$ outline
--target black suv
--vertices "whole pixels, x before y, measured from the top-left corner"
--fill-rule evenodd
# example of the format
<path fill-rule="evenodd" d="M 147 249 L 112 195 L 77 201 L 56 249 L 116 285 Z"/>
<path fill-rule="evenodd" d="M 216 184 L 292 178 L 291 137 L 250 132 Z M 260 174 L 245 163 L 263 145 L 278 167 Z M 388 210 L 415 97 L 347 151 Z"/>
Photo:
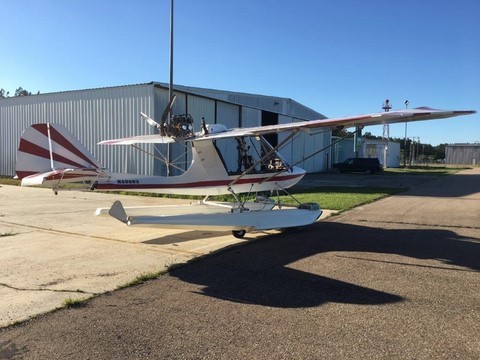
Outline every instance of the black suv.
<path fill-rule="evenodd" d="M 350 158 L 341 163 L 336 163 L 332 165 L 333 169 L 339 172 L 363 172 L 367 174 L 373 174 L 379 172 L 383 170 L 383 168 L 380 164 L 378 158 Z"/>

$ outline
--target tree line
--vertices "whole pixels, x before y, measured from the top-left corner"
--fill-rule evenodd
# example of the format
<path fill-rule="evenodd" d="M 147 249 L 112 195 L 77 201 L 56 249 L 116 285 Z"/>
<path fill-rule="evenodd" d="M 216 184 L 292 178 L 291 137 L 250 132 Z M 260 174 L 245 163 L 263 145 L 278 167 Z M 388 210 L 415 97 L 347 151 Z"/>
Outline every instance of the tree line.
<path fill-rule="evenodd" d="M 442 161 L 445 159 L 445 149 L 448 144 L 440 144 L 436 146 L 429 144 L 424 144 L 419 141 L 415 141 L 409 138 L 406 139 L 402 138 L 394 138 L 390 137 L 389 140 L 400 144 L 400 152 L 404 163 L 411 163 L 413 158 L 416 163 L 429 162 L 427 163 Z M 333 136 L 348 137 L 353 137 L 353 134 L 348 133 L 345 129 L 335 130 L 332 133 Z M 365 138 L 369 139 L 382 140 L 383 136 L 376 136 L 368 132 L 366 132 L 361 135 Z"/>
<path fill-rule="evenodd" d="M 436 146 L 432 146 L 431 144 L 424 144 L 419 141 L 415 141 L 409 138 L 405 139 L 406 138 L 389 138 L 389 140 L 395 142 L 400 143 L 400 152 L 408 159 L 410 158 L 417 159 L 417 161 L 429 161 L 427 162 L 443 160 L 445 159 L 445 149 L 448 144 L 440 144 Z M 363 136 L 369 139 L 382 139 L 382 137 L 373 135 L 369 132 L 365 132 Z"/>
<path fill-rule="evenodd" d="M 13 97 L 22 96 L 27 96 L 32 95 L 32 93 L 26 90 L 21 87 L 18 87 L 15 91 Z M 6 98 L 10 97 L 10 92 L 5 90 L 4 88 L 0 88 L 0 98 Z M 37 95 L 41 93 L 38 90 Z"/>

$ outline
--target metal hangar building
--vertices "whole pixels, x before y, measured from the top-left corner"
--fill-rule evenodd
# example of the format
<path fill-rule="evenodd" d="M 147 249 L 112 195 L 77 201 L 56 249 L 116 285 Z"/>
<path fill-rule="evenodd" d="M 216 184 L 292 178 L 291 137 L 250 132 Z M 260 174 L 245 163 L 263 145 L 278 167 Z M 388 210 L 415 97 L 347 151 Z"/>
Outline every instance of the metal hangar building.
<path fill-rule="evenodd" d="M 168 84 L 151 82 L 150 83 L 14 97 L 0 99 L 0 175 L 14 176 L 17 149 L 21 133 L 32 124 L 49 122 L 63 124 L 98 159 L 103 166 L 114 172 L 123 172 L 154 175 L 166 175 L 167 170 L 164 162 L 157 157 L 147 156 L 142 152 L 157 153 L 153 145 L 147 145 L 140 151 L 130 146 L 98 146 L 97 143 L 102 140 L 154 133 L 156 129 L 152 127 L 140 116 L 140 111 L 159 121 L 168 103 Z M 208 123 L 222 123 L 228 128 L 280 124 L 306 120 L 321 119 L 325 116 L 291 99 L 175 85 L 173 90 L 176 98 L 171 114 L 190 114 L 194 120 L 194 131 L 200 131 L 202 118 Z M 292 142 L 280 150 L 283 157 L 292 164 L 297 163 L 308 172 L 326 171 L 330 155 L 329 151 L 320 153 L 304 161 L 302 159 L 317 150 L 329 145 L 331 141 L 331 131 L 324 131 L 316 134 L 299 132 Z M 181 144 L 174 144 L 168 151 L 170 159 L 184 158 L 184 168 L 189 163 Z M 227 165 L 237 164 L 237 150 L 233 147 L 221 149 Z M 286 137 L 288 133 L 278 133 L 267 139 L 274 145 Z M 175 171 L 169 174 L 176 175 Z M 166 145 L 154 145 L 161 147 Z"/>
<path fill-rule="evenodd" d="M 447 145 L 445 149 L 446 155 L 445 161 L 447 164 L 470 165 L 476 165 L 480 164 L 480 143 L 475 143 L 473 144 L 453 144 Z"/>

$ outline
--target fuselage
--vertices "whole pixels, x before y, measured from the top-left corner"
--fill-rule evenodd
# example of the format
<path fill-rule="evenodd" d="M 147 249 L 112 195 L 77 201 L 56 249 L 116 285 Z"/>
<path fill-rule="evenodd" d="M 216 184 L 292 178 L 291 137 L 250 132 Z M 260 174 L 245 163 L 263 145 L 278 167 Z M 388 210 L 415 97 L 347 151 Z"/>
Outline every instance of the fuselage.
<path fill-rule="evenodd" d="M 112 173 L 107 177 L 97 179 L 94 189 L 100 191 L 124 191 L 192 195 L 215 195 L 228 194 L 232 192 L 239 193 L 270 191 L 291 187 L 301 180 L 305 174 L 305 170 L 295 167 L 288 169 L 264 170 L 253 170 L 249 173 L 229 173 L 226 168 L 215 146 L 212 141 L 197 141 L 192 148 L 192 163 L 185 173 L 177 176 L 153 176 Z"/>

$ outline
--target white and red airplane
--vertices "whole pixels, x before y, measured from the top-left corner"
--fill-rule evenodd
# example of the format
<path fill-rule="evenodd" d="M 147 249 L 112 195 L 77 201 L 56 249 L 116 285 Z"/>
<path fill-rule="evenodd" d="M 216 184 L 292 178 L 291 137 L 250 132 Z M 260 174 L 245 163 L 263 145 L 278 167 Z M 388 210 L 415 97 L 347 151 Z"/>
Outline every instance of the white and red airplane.
<path fill-rule="evenodd" d="M 232 231 L 234 236 L 243 237 L 247 231 L 305 226 L 316 221 L 322 212 L 317 204 L 300 204 L 295 207 L 286 207 L 269 198 L 259 197 L 252 201 L 242 201 L 237 195 L 242 193 L 277 192 L 290 188 L 300 181 L 305 174 L 305 170 L 290 164 L 281 157 L 277 150 L 293 139 L 297 132 L 315 129 L 331 129 L 447 118 L 456 116 L 474 114 L 476 111 L 452 111 L 438 110 L 426 107 L 338 118 L 296 122 L 288 124 L 228 129 L 222 124 L 202 124 L 202 130 L 194 133 L 192 118 L 188 115 L 171 117 L 170 122 L 164 121 L 172 105 L 172 101 L 163 115 L 161 125 L 142 113 L 148 123 L 158 128 L 159 134 L 138 136 L 102 141 L 99 145 L 110 146 L 125 145 L 182 143 L 191 145 L 191 164 L 183 174 L 174 176 L 156 176 L 114 173 L 104 169 L 88 150 L 62 125 L 49 123 L 35 124 L 25 130 L 21 138 L 17 155 L 16 174 L 22 181 L 22 186 L 51 186 L 56 193 L 60 183 L 87 182 L 91 190 L 102 191 L 114 191 L 145 192 L 205 196 L 204 200 L 195 205 L 124 208 L 117 200 L 111 208 L 97 208 L 97 215 L 108 214 L 130 226 L 154 226 L 168 228 L 188 228 L 223 231 Z M 216 143 L 224 139 L 235 139 L 238 153 L 238 168 L 234 171 L 229 171 Z M 275 148 L 269 144 L 264 135 L 280 132 L 290 133 Z M 236 200 L 230 203 L 208 201 L 209 195 L 232 194 Z M 254 148 L 258 147 L 257 157 L 250 155 L 246 141 L 251 141 Z"/>

